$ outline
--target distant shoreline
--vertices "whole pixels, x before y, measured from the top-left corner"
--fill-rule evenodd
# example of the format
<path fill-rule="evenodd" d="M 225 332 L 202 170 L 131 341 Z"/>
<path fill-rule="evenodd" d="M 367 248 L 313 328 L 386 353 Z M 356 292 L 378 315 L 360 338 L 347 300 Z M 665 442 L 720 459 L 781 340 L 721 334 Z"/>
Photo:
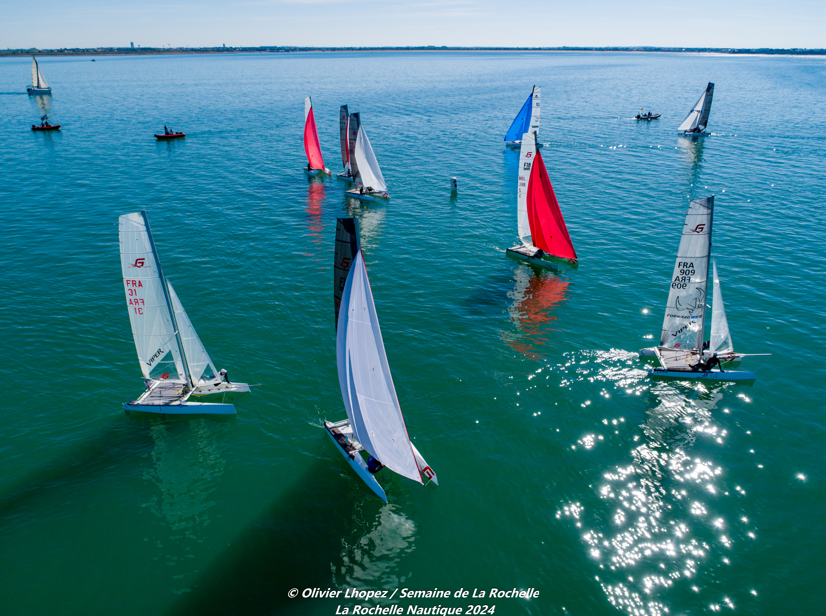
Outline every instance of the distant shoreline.
<path fill-rule="evenodd" d="M 185 48 L 113 47 L 45 49 L 14 49 L 0 50 L 0 57 L 11 57 L 35 55 L 44 56 L 160 55 L 242 53 L 353 52 L 398 51 L 404 52 L 437 51 L 458 51 L 565 52 L 616 52 L 671 53 L 713 53 L 731 55 L 778 55 L 819 56 L 826 55 L 826 49 L 728 48 L 644 47 L 463 47 L 432 46 L 410 47 L 310 47 L 262 46 L 260 47 L 219 47 Z"/>

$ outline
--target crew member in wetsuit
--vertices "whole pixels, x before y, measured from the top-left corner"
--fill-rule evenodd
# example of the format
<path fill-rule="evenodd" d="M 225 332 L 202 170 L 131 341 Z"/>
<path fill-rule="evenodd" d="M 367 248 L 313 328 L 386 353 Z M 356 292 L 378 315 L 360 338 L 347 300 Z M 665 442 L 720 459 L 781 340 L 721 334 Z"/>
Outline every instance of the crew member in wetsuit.
<path fill-rule="evenodd" d="M 228 377 L 228 374 L 226 369 L 221 369 L 219 372 L 220 377 L 224 380 L 223 381 L 230 385 L 232 384 Z"/>
<path fill-rule="evenodd" d="M 367 463 L 368 469 L 372 475 L 380 471 L 384 466 L 382 463 L 371 455 L 368 458 Z"/>
<path fill-rule="evenodd" d="M 724 372 L 721 362 L 716 353 L 714 353 L 713 356 L 706 361 L 705 362 L 701 361 L 696 365 L 697 368 L 705 372 L 710 372 L 714 366 L 719 367 L 720 372 Z"/>

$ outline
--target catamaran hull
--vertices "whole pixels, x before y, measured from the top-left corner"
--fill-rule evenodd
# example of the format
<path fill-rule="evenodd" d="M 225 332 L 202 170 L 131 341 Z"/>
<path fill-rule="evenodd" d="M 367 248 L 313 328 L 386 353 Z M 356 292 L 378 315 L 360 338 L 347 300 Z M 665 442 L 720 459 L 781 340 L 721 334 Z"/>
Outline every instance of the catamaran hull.
<path fill-rule="evenodd" d="M 336 175 L 338 179 L 349 182 L 354 182 L 355 180 L 354 176 L 350 175 L 346 173 L 340 173 Z"/>
<path fill-rule="evenodd" d="M 757 379 L 754 373 L 742 371 L 712 371 L 708 372 L 696 371 L 683 371 L 667 370 L 660 367 L 648 369 L 648 376 L 655 378 L 668 378 L 688 380 L 729 381 L 753 381 Z"/>
<path fill-rule="evenodd" d="M 355 198 L 360 200 L 369 201 L 376 201 L 378 198 L 389 199 L 389 194 L 376 192 L 370 193 L 362 193 L 357 190 L 349 190 L 344 192 L 348 197 Z"/>
<path fill-rule="evenodd" d="M 190 397 L 195 399 L 199 402 L 216 402 L 225 403 L 232 402 L 236 396 L 250 393 L 250 386 L 245 383 L 234 383 L 227 387 L 225 383 L 220 383 L 218 386 L 211 384 L 199 386 L 193 392 Z"/>
<path fill-rule="evenodd" d="M 521 260 L 535 266 L 558 271 L 558 268 L 551 262 L 541 257 L 537 256 L 536 257 L 537 251 L 533 251 L 523 245 L 506 249 L 506 253 L 507 255 Z"/>
<path fill-rule="evenodd" d="M 221 403 L 187 402 L 176 404 L 145 404 L 135 401 L 123 404 L 124 410 L 128 413 L 135 411 L 149 413 L 169 415 L 200 415 L 204 414 L 215 415 L 233 415 L 237 414 L 235 408 L 232 404 Z"/>
<path fill-rule="evenodd" d="M 307 176 L 312 178 L 321 177 L 327 175 L 331 175 L 331 172 L 327 169 L 308 169 L 303 167 L 304 172 Z"/>
<path fill-rule="evenodd" d="M 719 353 L 718 358 L 725 363 L 736 363 L 741 361 L 746 356 L 745 354 L 731 353 Z M 656 348 L 652 347 L 644 348 L 639 351 L 639 358 L 657 358 Z M 703 359 L 707 360 L 711 358 L 713 354 L 709 354 L 706 350 L 703 355 Z"/>
<path fill-rule="evenodd" d="M 332 429 L 337 426 L 344 424 L 349 428 L 349 421 L 341 422 L 335 424 L 325 421 L 324 424 L 325 430 L 337 448 L 351 467 L 370 489 L 385 502 L 387 502 L 387 498 L 386 494 L 375 478 L 370 472 L 364 460 L 358 451 L 348 453 L 342 446 L 333 434 Z"/>
<path fill-rule="evenodd" d="M 680 134 L 679 135 L 687 137 L 694 137 L 707 136 L 711 134 L 707 132 L 694 133 L 682 131 L 678 133 Z"/>

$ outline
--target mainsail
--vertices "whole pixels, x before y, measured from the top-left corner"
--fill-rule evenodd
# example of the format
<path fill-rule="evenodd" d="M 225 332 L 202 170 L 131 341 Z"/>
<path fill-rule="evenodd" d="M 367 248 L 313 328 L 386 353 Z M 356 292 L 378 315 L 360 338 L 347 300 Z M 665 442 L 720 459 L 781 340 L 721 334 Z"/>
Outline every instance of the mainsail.
<path fill-rule="evenodd" d="M 706 88 L 695 105 L 677 130 L 682 131 L 691 132 L 697 130 L 704 131 L 707 125 L 713 96 L 714 84 L 709 82 Z"/>
<path fill-rule="evenodd" d="M 390 372 L 362 253 L 359 249 L 349 273 L 342 298 L 342 305 L 345 309 L 340 312 L 337 334 L 337 360 L 339 380 L 344 403 L 355 438 L 365 449 L 389 468 L 399 474 L 421 483 L 421 477 L 401 411 Z"/>
<path fill-rule="evenodd" d="M 364 187 L 371 187 L 374 191 L 387 192 L 387 187 L 369 140 L 363 127 L 360 125 L 356 141 L 355 152 L 354 158 L 357 163 L 358 168 Z"/>
<path fill-rule="evenodd" d="M 359 167 L 355 155 L 356 144 L 360 126 L 360 114 L 357 112 L 350 114 L 348 133 L 349 159 L 351 172 L 353 176 L 359 175 Z"/>
<path fill-rule="evenodd" d="M 346 171 L 350 171 L 349 139 L 348 138 L 349 118 L 350 118 L 347 104 L 340 107 L 340 143 L 342 163 L 343 166 Z"/>
<path fill-rule="evenodd" d="M 726 353 L 733 352 L 733 344 L 730 334 L 716 266 L 716 262 L 712 258 L 713 286 L 713 302 L 711 332 L 709 348 L 709 353 Z"/>
<path fill-rule="evenodd" d="M 206 380 L 214 379 L 218 373 L 190 320 L 170 282 L 167 281 L 168 288 L 187 362 L 192 383 L 197 385 Z"/>
<path fill-rule="evenodd" d="M 541 95 L 539 86 L 534 86 L 532 92 L 523 105 L 506 134 L 504 140 L 510 142 L 514 142 L 520 140 L 523 134 L 530 132 L 538 132 L 540 115 L 540 101 Z"/>
<path fill-rule="evenodd" d="M 342 295 L 344 291 L 350 269 L 360 248 L 358 219 L 353 218 L 338 218 L 336 228 L 334 275 L 334 291 L 335 323 L 338 328 L 339 314 Z"/>
<path fill-rule="evenodd" d="M 153 379 L 159 372 L 156 368 L 157 364 L 168 362 L 158 378 L 187 381 L 184 356 L 181 343 L 177 333 L 163 274 L 157 255 L 145 211 L 119 216 L 119 235 L 121 260 L 125 291 L 135 345 L 144 377 Z"/>
<path fill-rule="evenodd" d="M 563 217 L 540 153 L 536 146 L 536 133 L 527 133 L 522 136 L 518 185 L 518 228 L 521 241 L 527 246 L 534 246 L 553 256 L 575 260 L 577 257 Z"/>
<path fill-rule="evenodd" d="M 713 212 L 714 196 L 691 201 L 686 217 L 674 270 L 671 281 L 660 342 L 660 347 L 689 351 L 693 350 L 701 352 L 704 338 L 704 326 Z"/>
<path fill-rule="evenodd" d="M 305 118 L 304 141 L 305 152 L 311 169 L 325 169 L 313 112 L 311 98 L 306 96 L 305 101 Z"/>

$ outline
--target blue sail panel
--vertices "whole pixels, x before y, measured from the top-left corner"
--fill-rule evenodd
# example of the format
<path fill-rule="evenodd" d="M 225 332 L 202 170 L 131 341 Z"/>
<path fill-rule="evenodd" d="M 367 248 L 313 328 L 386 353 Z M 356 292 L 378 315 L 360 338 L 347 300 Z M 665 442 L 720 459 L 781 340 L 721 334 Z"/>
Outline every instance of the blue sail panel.
<path fill-rule="evenodd" d="M 530 124 L 532 112 L 532 99 L 533 93 L 531 93 L 514 120 L 511 126 L 507 132 L 504 139 L 506 141 L 521 141 L 523 135 L 528 131 Z"/>

